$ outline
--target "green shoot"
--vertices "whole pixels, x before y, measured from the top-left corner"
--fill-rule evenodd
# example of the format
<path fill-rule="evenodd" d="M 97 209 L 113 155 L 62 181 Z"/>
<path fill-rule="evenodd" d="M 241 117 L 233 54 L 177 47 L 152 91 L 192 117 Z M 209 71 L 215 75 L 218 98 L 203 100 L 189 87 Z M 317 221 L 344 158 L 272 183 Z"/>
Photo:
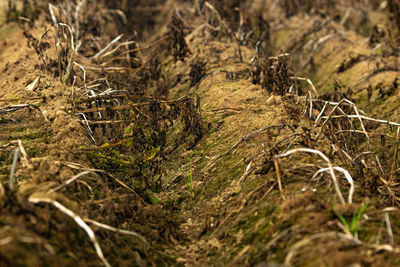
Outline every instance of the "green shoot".
<path fill-rule="evenodd" d="M 71 63 L 68 63 L 65 73 L 63 80 L 63 83 L 66 83 L 67 79 L 68 80 L 70 72 L 70 67 Z"/>
<path fill-rule="evenodd" d="M 187 184 L 189 188 L 191 194 L 193 194 L 193 183 L 192 168 L 192 157 L 190 157 L 190 165 L 188 175 L 188 179 Z"/>
<path fill-rule="evenodd" d="M 353 216 L 349 224 L 345 218 L 344 218 L 342 214 L 339 213 L 337 209 L 335 204 L 333 204 L 333 207 L 334 211 L 338 217 L 341 222 L 344 226 L 353 236 L 357 236 L 359 230 L 361 225 L 360 224 L 360 220 L 362 215 L 365 211 L 369 203 L 368 200 L 360 209 L 357 214 L 353 214 Z"/>

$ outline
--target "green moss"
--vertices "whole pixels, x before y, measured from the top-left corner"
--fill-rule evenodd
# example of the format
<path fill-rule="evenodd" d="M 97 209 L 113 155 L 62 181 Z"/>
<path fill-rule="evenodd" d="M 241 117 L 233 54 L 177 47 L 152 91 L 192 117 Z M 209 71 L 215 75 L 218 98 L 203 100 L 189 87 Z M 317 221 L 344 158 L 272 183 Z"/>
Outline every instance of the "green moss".
<path fill-rule="evenodd" d="M 17 28 L 17 26 L 13 24 L 7 24 L 1 27 L 0 28 L 0 40 L 3 40 L 9 38 L 12 34 Z"/>
<path fill-rule="evenodd" d="M 279 50 L 284 48 L 287 44 L 290 37 L 294 35 L 294 31 L 292 30 L 283 30 L 278 32 L 280 33 L 277 35 L 276 36 L 275 43 L 275 48 L 276 46 L 278 51 L 275 52 L 279 52 Z"/>
<path fill-rule="evenodd" d="M 175 99 L 180 97 L 188 93 L 191 87 L 190 88 L 190 83 L 188 82 L 185 84 L 183 84 L 178 87 L 176 92 L 173 97 L 174 99 L 175 97 Z"/>

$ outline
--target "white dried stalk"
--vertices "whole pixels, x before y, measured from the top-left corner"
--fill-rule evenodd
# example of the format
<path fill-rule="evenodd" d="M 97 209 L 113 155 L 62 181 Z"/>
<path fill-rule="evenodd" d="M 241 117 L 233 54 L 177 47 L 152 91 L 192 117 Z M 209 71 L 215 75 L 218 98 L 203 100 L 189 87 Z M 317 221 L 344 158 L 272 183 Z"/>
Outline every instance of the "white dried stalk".
<path fill-rule="evenodd" d="M 337 149 L 334 144 L 332 144 L 332 148 L 333 148 L 335 152 L 338 151 L 342 152 L 350 161 L 354 163 L 354 161 L 350 155 L 345 151 L 341 149 Z"/>
<path fill-rule="evenodd" d="M 70 184 L 79 178 L 85 175 L 89 174 L 93 174 L 97 176 L 97 172 L 96 174 L 95 172 L 86 170 L 76 175 L 69 179 L 64 183 L 60 185 L 55 188 L 50 190 L 50 192 L 54 192 L 59 190 Z"/>
<path fill-rule="evenodd" d="M 384 120 L 372 118 L 364 115 L 336 115 L 331 117 L 332 118 L 341 118 L 345 117 L 352 118 L 358 118 L 362 119 L 379 123 L 384 124 L 390 125 L 393 126 L 400 126 L 400 124 L 395 122 Z M 326 118 L 329 116 L 324 116 L 321 118 Z"/>
<path fill-rule="evenodd" d="M 352 203 L 353 196 L 354 192 L 354 182 L 349 172 L 341 167 L 335 166 L 333 169 L 340 172 L 344 174 L 345 178 L 346 178 L 350 185 L 350 189 L 348 197 L 348 203 Z M 329 168 L 323 168 L 319 170 L 313 175 L 312 180 L 315 179 L 316 176 L 321 173 L 329 171 Z"/>
<path fill-rule="evenodd" d="M 207 1 L 204 2 L 204 7 L 206 7 L 212 11 L 216 16 L 220 24 L 222 24 L 222 19 L 219 13 L 215 8 L 213 5 L 212 5 Z"/>
<path fill-rule="evenodd" d="M 379 159 L 377 155 L 375 155 L 375 158 L 378 165 L 383 175 L 385 175 L 385 173 L 383 169 Z"/>
<path fill-rule="evenodd" d="M 85 4 L 86 0 L 82 0 L 80 1 L 79 1 L 75 9 L 74 20 L 75 18 L 75 40 L 79 40 L 79 35 L 80 25 L 79 14 L 82 6 Z"/>
<path fill-rule="evenodd" d="M 321 111 L 317 117 L 315 121 L 315 123 L 319 123 L 318 122 L 323 114 L 328 104 L 328 102 L 325 102 L 325 103 L 322 109 L 321 110 Z"/>
<path fill-rule="evenodd" d="M 72 51 L 75 51 L 74 37 L 72 28 L 71 27 L 71 26 L 65 23 L 60 23 L 56 24 L 67 28 L 70 34 L 71 47 Z"/>
<path fill-rule="evenodd" d="M 93 143 L 96 144 L 96 142 L 93 136 L 93 131 L 92 131 L 87 119 L 85 114 L 83 113 L 76 113 L 76 115 L 81 115 L 83 118 L 85 122 L 85 126 L 87 127 L 89 135 Z"/>
<path fill-rule="evenodd" d="M 23 166 L 25 167 L 29 167 L 30 166 L 30 162 L 29 157 L 23 145 L 21 140 L 19 138 L 18 140 L 10 142 L 12 144 L 17 144 L 19 148 L 19 152 L 22 154 L 22 158 L 24 162 Z"/>
<path fill-rule="evenodd" d="M 107 10 L 111 13 L 115 13 L 121 17 L 122 19 L 124 24 L 127 24 L 128 22 L 126 15 L 122 10 L 118 9 L 109 9 Z"/>
<path fill-rule="evenodd" d="M 390 244 L 392 245 L 394 244 L 394 240 L 393 233 L 389 217 L 389 213 L 385 211 L 384 216 L 386 224 L 386 226 L 389 237 Z"/>
<path fill-rule="evenodd" d="M 90 70 L 101 71 L 114 71 L 112 70 L 118 71 L 123 70 L 127 70 L 130 68 L 124 67 L 107 67 L 103 68 L 97 67 L 92 67 L 86 66 L 85 68 Z"/>
<path fill-rule="evenodd" d="M 76 65 L 83 71 L 84 85 L 86 88 L 86 71 L 84 67 L 76 62 L 73 62 L 74 65 Z"/>
<path fill-rule="evenodd" d="M 122 43 L 121 43 L 116 46 L 115 48 L 108 52 L 103 54 L 104 55 L 99 56 L 102 58 L 112 54 L 116 52 L 121 46 L 128 45 L 136 43 L 135 41 L 127 41 Z M 129 55 L 129 54 L 130 53 L 126 54 Z"/>
<path fill-rule="evenodd" d="M 301 77 L 290 77 L 291 80 L 296 80 L 305 81 L 310 85 L 313 92 L 317 97 L 319 95 L 315 87 L 310 79 Z"/>
<path fill-rule="evenodd" d="M 337 179 L 335 175 L 334 170 L 332 164 L 329 159 L 325 154 L 318 150 L 306 148 L 297 148 L 275 156 L 273 157 L 276 159 L 282 158 L 298 152 L 304 152 L 309 153 L 316 154 L 319 156 L 327 163 L 329 172 L 333 180 L 336 192 L 339 198 L 342 203 L 346 203 L 341 193 Z"/>
<path fill-rule="evenodd" d="M 326 119 L 325 120 L 322 124 L 322 125 L 326 125 L 329 120 L 331 119 L 334 112 L 337 108 L 343 115 L 343 116 L 348 118 L 349 122 L 351 125 L 352 128 L 353 126 L 353 125 L 350 119 L 349 119 L 347 114 L 339 107 L 340 105 L 341 104 L 345 102 L 345 99 L 340 100 L 342 101 L 336 102 L 324 102 L 333 105 L 333 109 L 330 111 L 328 116 L 321 117 Z M 318 138 L 321 134 L 323 129 L 322 127 L 318 133 L 317 132 L 316 138 Z M 321 116 L 321 113 L 320 114 Z"/>
<path fill-rule="evenodd" d="M 389 216 L 389 212 L 393 212 L 394 211 L 398 212 L 398 208 L 394 207 L 388 207 L 383 210 L 384 215 L 384 219 L 386 224 L 387 231 L 389 236 L 390 244 L 393 245 L 394 243 L 394 238 L 392 228 L 390 222 Z"/>
<path fill-rule="evenodd" d="M 67 215 L 73 219 L 87 234 L 93 245 L 98 256 L 103 263 L 106 267 L 111 267 L 110 263 L 109 263 L 105 257 L 93 231 L 85 222 L 82 218 L 69 209 L 67 208 L 57 201 L 49 198 L 31 197 L 27 200 L 34 204 L 45 203 L 53 205 L 55 207 L 63 213 Z"/>
<path fill-rule="evenodd" d="M 58 26 L 58 23 L 54 13 L 54 9 L 56 9 L 56 7 L 54 5 L 50 4 L 48 5 L 49 9 L 49 10 L 53 24 Z"/>
<path fill-rule="evenodd" d="M 19 152 L 19 148 L 17 146 L 14 151 L 14 155 L 10 172 L 9 177 L 9 188 L 10 190 L 14 190 L 14 177 L 17 163 L 18 159 Z"/>
<path fill-rule="evenodd" d="M 360 115 L 358 111 L 358 109 L 354 104 L 353 106 L 354 110 L 360 122 L 361 126 L 362 129 L 367 138 L 368 142 L 369 143 L 370 143 L 370 139 L 367 132 L 365 128 L 362 120 Z"/>
<path fill-rule="evenodd" d="M 106 52 L 112 45 L 120 40 L 123 36 L 123 34 L 120 35 L 115 38 L 108 44 L 96 54 L 93 57 L 92 55 L 92 59 L 96 59 L 97 58 Z"/>

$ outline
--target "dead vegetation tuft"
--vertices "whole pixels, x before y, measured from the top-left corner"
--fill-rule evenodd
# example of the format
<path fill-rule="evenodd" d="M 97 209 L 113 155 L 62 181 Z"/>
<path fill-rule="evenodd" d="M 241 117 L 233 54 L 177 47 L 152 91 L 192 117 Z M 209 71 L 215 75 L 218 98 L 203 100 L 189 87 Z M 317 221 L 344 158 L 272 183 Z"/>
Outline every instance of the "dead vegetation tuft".
<path fill-rule="evenodd" d="M 170 47 L 172 51 L 175 60 L 184 60 L 184 58 L 191 54 L 192 54 L 187 45 L 185 38 L 183 21 L 175 14 L 173 14 L 172 19 L 169 25 L 170 34 L 169 32 L 170 40 Z"/>

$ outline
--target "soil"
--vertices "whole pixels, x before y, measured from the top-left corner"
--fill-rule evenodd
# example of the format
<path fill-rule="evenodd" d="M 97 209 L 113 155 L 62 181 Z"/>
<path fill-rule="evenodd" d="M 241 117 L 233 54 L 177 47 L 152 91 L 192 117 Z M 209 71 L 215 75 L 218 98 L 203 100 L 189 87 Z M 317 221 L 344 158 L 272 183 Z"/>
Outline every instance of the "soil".
<path fill-rule="evenodd" d="M 234 1 L 230 0 L 210 1 L 116 1 L 98 0 L 76 1 L 10 1 L 0 0 L 0 265 L 8 266 L 238 266 L 399 266 L 400 240 L 400 169 L 398 160 L 400 79 L 399 1 L 290 1 Z"/>

